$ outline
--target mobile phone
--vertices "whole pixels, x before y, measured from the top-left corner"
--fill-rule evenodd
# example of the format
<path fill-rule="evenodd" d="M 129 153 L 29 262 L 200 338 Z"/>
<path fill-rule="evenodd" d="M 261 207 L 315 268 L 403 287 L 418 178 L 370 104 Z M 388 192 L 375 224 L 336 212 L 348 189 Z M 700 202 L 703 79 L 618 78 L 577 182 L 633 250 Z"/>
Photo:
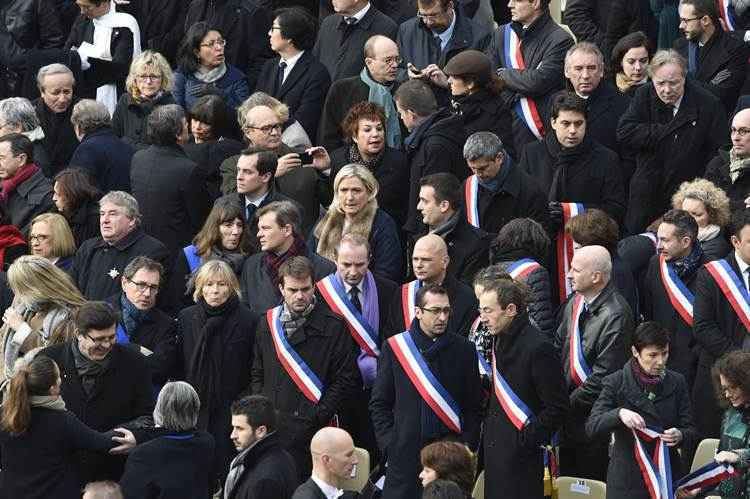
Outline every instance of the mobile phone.
<path fill-rule="evenodd" d="M 308 153 L 303 151 L 298 153 L 299 157 L 301 161 L 302 165 L 308 165 L 313 163 L 313 157 L 312 155 Z"/>
<path fill-rule="evenodd" d="M 422 74 L 422 70 L 417 69 L 412 63 L 408 63 L 407 66 L 409 70 L 413 73 L 417 75 L 421 75 Z"/>

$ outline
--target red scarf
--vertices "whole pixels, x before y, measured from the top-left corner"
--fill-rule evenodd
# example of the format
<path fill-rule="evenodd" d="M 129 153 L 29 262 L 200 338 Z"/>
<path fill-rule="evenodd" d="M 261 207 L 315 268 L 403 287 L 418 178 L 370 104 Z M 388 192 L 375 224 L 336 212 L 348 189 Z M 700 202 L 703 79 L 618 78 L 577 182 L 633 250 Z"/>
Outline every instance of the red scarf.
<path fill-rule="evenodd" d="M 19 229 L 13 225 L 0 225 L 0 269 L 4 268 L 4 255 L 6 248 L 21 245 L 25 245 L 26 243 Z"/>
<path fill-rule="evenodd" d="M 16 190 L 17 187 L 35 174 L 39 169 L 35 163 L 29 163 L 19 168 L 13 177 L 3 180 L 2 181 L 2 190 L 0 193 L 0 202 L 7 203 L 9 197 L 12 192 Z"/>
<path fill-rule="evenodd" d="M 290 247 L 285 253 L 278 255 L 273 252 L 266 252 L 264 256 L 264 262 L 274 285 L 278 285 L 278 271 L 281 265 L 288 259 L 294 256 L 305 255 L 305 249 L 306 249 L 304 241 L 300 236 L 295 235 L 292 245 Z"/>

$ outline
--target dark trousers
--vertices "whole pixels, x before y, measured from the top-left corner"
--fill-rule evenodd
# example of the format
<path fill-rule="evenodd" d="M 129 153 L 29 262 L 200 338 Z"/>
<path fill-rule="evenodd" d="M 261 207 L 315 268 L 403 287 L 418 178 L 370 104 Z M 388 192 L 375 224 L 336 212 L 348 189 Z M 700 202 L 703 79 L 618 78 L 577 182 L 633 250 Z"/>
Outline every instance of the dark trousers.
<path fill-rule="evenodd" d="M 593 443 L 582 443 L 578 446 L 572 447 L 560 447 L 560 460 L 559 467 L 561 476 L 568 476 L 587 479 L 592 479 L 606 482 L 607 470 L 609 461 L 608 450 L 608 442 L 603 444 L 599 442 Z"/>
<path fill-rule="evenodd" d="M 347 401 L 345 409 L 342 411 L 341 426 L 350 433 L 356 446 L 367 450 L 370 456 L 370 463 L 372 468 L 379 463 L 380 454 L 369 413 L 368 406 L 371 393 L 371 389 L 362 389 L 354 396 Z"/>

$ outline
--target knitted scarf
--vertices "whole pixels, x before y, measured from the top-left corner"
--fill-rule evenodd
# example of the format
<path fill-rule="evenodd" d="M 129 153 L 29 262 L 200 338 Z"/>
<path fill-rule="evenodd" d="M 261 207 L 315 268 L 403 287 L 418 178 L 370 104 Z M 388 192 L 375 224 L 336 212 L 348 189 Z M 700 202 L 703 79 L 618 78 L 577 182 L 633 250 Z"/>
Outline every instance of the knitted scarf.
<path fill-rule="evenodd" d="M 747 169 L 750 165 L 750 158 L 740 158 L 734 151 L 734 149 L 731 149 L 729 155 L 729 170 L 730 176 L 732 183 L 736 182 L 743 170 Z"/>
<path fill-rule="evenodd" d="M 8 224 L 6 225 L 0 225 L 0 269 L 4 267 L 4 255 L 6 248 L 14 246 L 25 245 L 26 243 L 21 232 L 13 225 Z"/>
<path fill-rule="evenodd" d="M 275 286 L 278 282 L 278 271 L 281 265 L 289 258 L 295 256 L 305 255 L 306 251 L 305 243 L 301 236 L 297 235 L 294 235 L 294 241 L 288 250 L 282 254 L 277 254 L 271 251 L 264 252 L 264 262 L 267 271 Z"/>
<path fill-rule="evenodd" d="M 582 142 L 576 146 L 568 148 L 562 146 L 558 141 L 555 133 L 547 133 L 544 138 L 548 152 L 555 160 L 553 168 L 554 169 L 553 176 L 548 195 L 549 201 L 569 201 L 567 189 L 567 180 L 571 175 L 571 170 L 577 167 L 581 158 L 590 152 L 592 145 L 588 136 L 585 136 Z"/>
<path fill-rule="evenodd" d="M 148 316 L 150 310 L 140 310 L 133 304 L 130 301 L 124 293 L 121 293 L 120 302 L 122 314 L 122 322 L 128 337 L 132 337 L 135 332 L 141 324 Z"/>
<path fill-rule="evenodd" d="M 291 337 L 296 331 L 302 327 L 313 310 L 316 304 L 316 297 L 314 294 L 310 303 L 303 312 L 299 313 L 294 312 L 289 309 L 286 303 L 283 304 L 282 310 L 279 318 L 282 324 L 287 337 Z"/>
<path fill-rule="evenodd" d="M 212 83 L 222 78 L 227 71 L 227 67 L 225 63 L 215 68 L 209 70 L 205 70 L 204 71 L 202 67 L 197 71 L 192 74 L 196 79 L 204 83 Z"/>
<path fill-rule="evenodd" d="M 19 168 L 13 177 L 2 180 L 2 191 L 0 191 L 0 202 L 7 203 L 11 193 L 15 191 L 17 187 L 34 175 L 39 169 L 35 163 L 29 163 Z"/>
<path fill-rule="evenodd" d="M 386 86 L 372 79 L 366 67 L 364 67 L 360 73 L 360 78 L 369 88 L 368 101 L 383 107 L 386 118 L 386 145 L 395 149 L 401 149 L 401 131 L 398 113 L 392 96 L 389 87 Z"/>

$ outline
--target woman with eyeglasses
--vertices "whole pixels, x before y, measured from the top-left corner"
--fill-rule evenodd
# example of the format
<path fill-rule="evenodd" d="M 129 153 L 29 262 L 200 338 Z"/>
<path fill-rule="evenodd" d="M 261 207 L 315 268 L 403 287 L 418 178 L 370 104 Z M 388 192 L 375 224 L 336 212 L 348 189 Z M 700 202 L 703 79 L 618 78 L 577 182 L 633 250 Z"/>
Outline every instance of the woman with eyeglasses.
<path fill-rule="evenodd" d="M 64 216 L 56 213 L 44 213 L 34 218 L 30 224 L 29 239 L 29 244 L 32 254 L 46 258 L 62 270 L 66 270 L 70 267 L 76 248 L 74 237 Z"/>
<path fill-rule="evenodd" d="M 225 48 L 227 41 L 219 30 L 211 26 L 206 22 L 199 22 L 190 26 L 177 52 L 178 68 L 175 74 L 174 96 L 177 103 L 189 110 L 198 98 L 212 94 L 221 96 L 229 106 L 236 109 L 249 95 L 249 89 L 245 75 L 237 68 L 225 61 Z"/>
<path fill-rule="evenodd" d="M 112 117 L 112 128 L 116 135 L 135 147 L 142 148 L 147 147 L 146 132 L 146 124 L 148 117 L 155 107 L 167 104 L 174 104 L 175 100 L 171 93 L 174 77 L 173 73 L 166 59 L 159 53 L 147 50 L 133 60 L 126 82 L 126 93 L 121 96 Z"/>
<path fill-rule="evenodd" d="M 63 342 L 72 337 L 74 329 L 73 317 L 78 308 L 86 302 L 69 276 L 46 258 L 34 255 L 19 257 L 10 267 L 7 274 L 8 284 L 14 295 L 12 303 L 3 313 L 0 331 L 0 381 L 12 377 L 14 364 L 18 358 L 33 349 Z"/>

